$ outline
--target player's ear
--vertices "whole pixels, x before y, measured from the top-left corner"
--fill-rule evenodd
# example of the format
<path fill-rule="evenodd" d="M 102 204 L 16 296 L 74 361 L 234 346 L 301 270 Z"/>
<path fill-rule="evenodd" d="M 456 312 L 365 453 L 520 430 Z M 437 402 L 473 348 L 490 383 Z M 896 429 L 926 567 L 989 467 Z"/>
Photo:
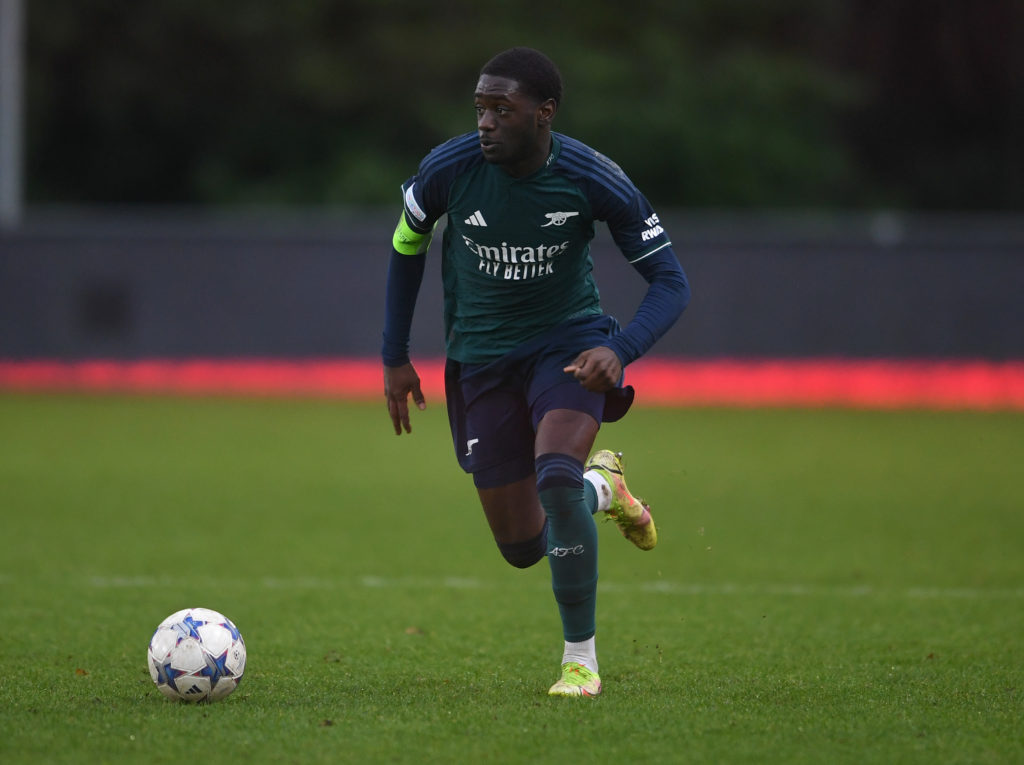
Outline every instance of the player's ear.
<path fill-rule="evenodd" d="M 546 127 L 550 127 L 555 115 L 557 111 L 557 102 L 553 99 L 549 98 L 541 103 L 538 107 L 537 112 L 537 122 L 539 126 Z"/>

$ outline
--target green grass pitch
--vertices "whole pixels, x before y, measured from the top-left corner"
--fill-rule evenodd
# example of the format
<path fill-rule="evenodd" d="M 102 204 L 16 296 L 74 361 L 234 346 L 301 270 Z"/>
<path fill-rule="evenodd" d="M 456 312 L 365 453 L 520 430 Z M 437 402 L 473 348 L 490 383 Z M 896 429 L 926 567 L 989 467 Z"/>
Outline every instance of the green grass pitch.
<path fill-rule="evenodd" d="M 426 412 L 413 412 L 414 433 L 395 438 L 383 405 L 318 400 L 0 395 L 0 762 L 178 762 L 188 758 L 258 762 L 410 762 L 1006 763 L 1024 761 L 1024 418 L 1020 413 L 869 412 L 826 410 L 635 409 L 623 422 L 605 426 L 598 445 L 625 451 L 631 487 L 653 504 L 661 535 L 657 550 L 640 553 L 602 524 L 598 643 L 605 693 L 596 700 L 549 699 L 562 647 L 545 563 L 523 572 L 504 565 L 489 536 L 470 482 L 454 462 L 438 391 Z M 148 678 L 144 651 L 154 627 L 169 613 L 195 604 L 221 610 L 238 624 L 250 652 L 245 679 L 233 696 L 217 704 L 192 706 L 164 700 Z"/>

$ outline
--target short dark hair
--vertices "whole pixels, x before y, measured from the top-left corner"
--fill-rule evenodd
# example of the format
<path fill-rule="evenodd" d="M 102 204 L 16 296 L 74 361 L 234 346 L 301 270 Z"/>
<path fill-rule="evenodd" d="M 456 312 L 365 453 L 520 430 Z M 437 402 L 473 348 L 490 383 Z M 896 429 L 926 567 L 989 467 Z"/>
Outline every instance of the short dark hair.
<path fill-rule="evenodd" d="M 552 99 L 559 105 L 563 92 L 562 78 L 556 65 L 543 52 L 527 47 L 513 47 L 498 54 L 485 64 L 479 74 L 508 78 L 516 81 L 525 93 L 541 102 Z"/>

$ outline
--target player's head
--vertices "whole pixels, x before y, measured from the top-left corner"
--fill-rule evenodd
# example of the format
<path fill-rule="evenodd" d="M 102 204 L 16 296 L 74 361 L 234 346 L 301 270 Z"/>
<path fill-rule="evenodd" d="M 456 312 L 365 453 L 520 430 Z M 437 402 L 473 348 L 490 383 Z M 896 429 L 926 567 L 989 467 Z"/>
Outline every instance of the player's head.
<path fill-rule="evenodd" d="M 482 68 L 474 97 L 481 148 L 487 161 L 502 167 L 511 174 L 518 177 L 528 174 L 539 168 L 548 156 L 551 144 L 551 124 L 562 96 L 562 79 L 553 62 L 540 52 L 529 48 L 520 47 L 506 50 L 493 58 Z"/>
<path fill-rule="evenodd" d="M 562 98 L 563 86 L 561 75 L 553 61 L 540 51 L 527 47 L 513 47 L 496 55 L 482 67 L 480 74 L 506 78 L 516 81 L 524 94 L 530 96 L 540 103 L 550 99 L 558 106 Z"/>

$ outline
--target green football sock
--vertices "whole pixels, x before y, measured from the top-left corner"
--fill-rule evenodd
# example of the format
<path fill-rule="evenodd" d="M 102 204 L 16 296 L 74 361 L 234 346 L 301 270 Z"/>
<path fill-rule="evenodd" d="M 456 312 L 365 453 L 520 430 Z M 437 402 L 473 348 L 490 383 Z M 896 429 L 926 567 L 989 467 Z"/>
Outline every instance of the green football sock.
<path fill-rule="evenodd" d="M 598 535 L 591 511 L 596 502 L 596 492 L 587 492 L 582 477 L 582 463 L 563 454 L 545 454 L 537 458 L 537 468 L 539 495 L 549 522 L 547 552 L 552 575 L 552 587 L 560 612 L 565 640 L 573 642 L 585 641 L 595 634 L 596 589 L 598 576 Z"/>

